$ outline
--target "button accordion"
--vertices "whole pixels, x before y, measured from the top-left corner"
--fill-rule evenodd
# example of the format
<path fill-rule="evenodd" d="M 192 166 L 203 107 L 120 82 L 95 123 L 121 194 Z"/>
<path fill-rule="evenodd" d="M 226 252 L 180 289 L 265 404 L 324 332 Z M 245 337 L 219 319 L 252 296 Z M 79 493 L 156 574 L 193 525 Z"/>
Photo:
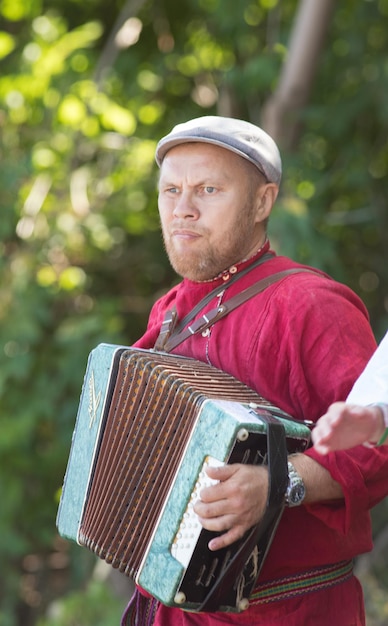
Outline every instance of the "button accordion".
<path fill-rule="evenodd" d="M 89 355 L 57 517 L 57 526 L 61 536 L 76 541 L 134 580 L 143 589 L 166 605 L 197 611 L 219 610 L 237 612 L 247 607 L 249 595 L 256 581 L 281 517 L 287 477 L 287 454 L 305 450 L 309 444 L 310 430 L 305 423 L 294 420 L 233 377 L 205 363 L 176 355 L 100 343 Z M 226 463 L 267 464 L 274 503 L 269 523 L 255 531 L 254 545 L 249 546 L 246 537 L 225 549 L 213 552 L 206 547 L 214 533 L 200 527 L 193 509 L 193 504 L 203 486 L 210 484 L 205 467 Z M 277 433 L 271 444 L 270 429 L 277 427 Z"/>

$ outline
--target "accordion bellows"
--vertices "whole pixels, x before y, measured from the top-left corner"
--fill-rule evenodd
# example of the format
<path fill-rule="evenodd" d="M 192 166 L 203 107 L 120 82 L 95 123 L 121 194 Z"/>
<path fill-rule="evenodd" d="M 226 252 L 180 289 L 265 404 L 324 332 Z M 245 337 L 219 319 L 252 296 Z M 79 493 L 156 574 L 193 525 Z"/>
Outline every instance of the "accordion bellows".
<path fill-rule="evenodd" d="M 266 423 L 260 419 L 260 411 L 276 414 L 285 425 L 289 452 L 306 449 L 309 439 L 309 429 L 301 423 L 287 420 L 287 416 L 233 377 L 204 363 L 183 357 L 138 349 L 100 344 L 89 357 L 57 519 L 59 534 L 76 541 L 133 579 L 142 587 L 165 604 L 196 610 L 221 567 L 231 558 L 230 549 L 213 554 L 206 548 L 212 533 L 197 528 L 190 508 L 205 476 L 206 463 L 238 462 L 256 464 L 266 463 Z M 235 590 L 223 610 L 238 610 Z"/>

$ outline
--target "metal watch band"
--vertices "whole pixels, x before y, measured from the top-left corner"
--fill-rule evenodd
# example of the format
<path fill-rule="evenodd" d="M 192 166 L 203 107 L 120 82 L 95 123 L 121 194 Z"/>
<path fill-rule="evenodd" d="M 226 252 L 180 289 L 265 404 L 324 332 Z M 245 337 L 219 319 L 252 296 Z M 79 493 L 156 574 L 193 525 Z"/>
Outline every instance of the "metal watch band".
<path fill-rule="evenodd" d="M 305 497 L 306 493 L 305 486 L 303 480 L 297 471 L 292 463 L 288 460 L 288 472 L 289 476 L 288 485 L 285 495 L 285 502 L 288 507 L 292 507 L 299 506 L 303 501 Z"/>

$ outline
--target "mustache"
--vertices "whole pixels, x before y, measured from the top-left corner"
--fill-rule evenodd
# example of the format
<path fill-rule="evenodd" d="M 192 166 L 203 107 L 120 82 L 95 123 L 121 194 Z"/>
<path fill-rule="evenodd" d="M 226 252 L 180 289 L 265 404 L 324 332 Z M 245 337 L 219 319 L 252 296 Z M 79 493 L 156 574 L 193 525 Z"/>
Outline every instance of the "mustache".
<path fill-rule="evenodd" d="M 204 234 L 204 229 L 202 228 L 198 228 L 195 226 L 190 224 L 189 226 L 186 222 L 179 221 L 175 221 L 170 224 L 168 228 L 168 231 L 170 234 L 176 232 L 176 231 L 181 232 L 191 233 L 193 234 L 200 235 Z"/>

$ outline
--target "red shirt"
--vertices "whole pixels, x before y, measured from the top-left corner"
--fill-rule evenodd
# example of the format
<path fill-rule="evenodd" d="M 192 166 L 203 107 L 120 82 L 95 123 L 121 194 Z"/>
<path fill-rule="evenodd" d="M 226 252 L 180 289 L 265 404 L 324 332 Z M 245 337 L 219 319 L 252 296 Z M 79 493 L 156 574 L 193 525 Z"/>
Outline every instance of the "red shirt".
<path fill-rule="evenodd" d="M 350 289 L 322 274 L 298 273 L 282 279 L 216 323 L 207 334 L 192 336 L 176 348 L 173 352 L 207 362 L 233 375 L 294 417 L 316 421 L 333 401 L 344 400 L 376 347 L 375 341 L 363 303 Z M 258 582 L 277 579 L 319 566 L 349 559 L 372 548 L 371 527 L 369 509 L 388 494 L 388 447 L 371 450 L 361 446 L 353 450 L 333 453 L 323 456 L 310 449 L 306 453 L 328 469 L 332 476 L 342 487 L 345 497 L 343 501 L 307 505 L 285 510 Z M 314 625 L 363 624 L 362 596 L 357 581 L 353 579 L 347 583 L 297 599 L 253 607 L 238 616 L 217 613 L 210 616 L 188 614 L 177 609 L 159 608 L 156 624 L 166 626 L 197 624 L 213 626 L 220 624 L 283 624 L 299 626 L 306 624 L 314 612 Z M 151 312 L 146 333 L 135 345 L 144 348 L 154 347 L 166 310 L 175 306 L 180 320 L 208 293 L 218 284 L 221 292 L 227 285 L 231 273 L 209 282 L 198 283 L 185 279 L 154 304 Z M 287 268 L 302 266 L 284 257 L 275 256 L 227 288 L 222 296 L 215 297 L 197 317 L 264 277 Z M 328 617 L 328 601 L 337 617 L 345 611 L 339 622 Z M 321 607 L 322 618 L 315 616 L 314 601 Z M 237 271 L 250 264 L 251 260 L 237 266 Z M 338 586 L 342 589 L 337 608 Z"/>

